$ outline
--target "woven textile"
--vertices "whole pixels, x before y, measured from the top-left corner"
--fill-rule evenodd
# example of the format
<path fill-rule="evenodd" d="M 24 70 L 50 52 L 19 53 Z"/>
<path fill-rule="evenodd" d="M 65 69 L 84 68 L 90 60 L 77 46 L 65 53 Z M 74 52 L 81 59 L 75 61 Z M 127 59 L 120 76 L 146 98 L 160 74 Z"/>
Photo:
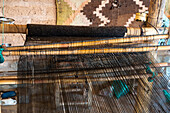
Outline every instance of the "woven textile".
<path fill-rule="evenodd" d="M 147 0 L 58 0 L 56 1 L 57 7 L 57 25 L 70 25 L 89 26 L 124 26 L 129 27 L 129 26 L 133 27 L 137 27 L 141 24 L 140 22 L 136 22 L 134 21 L 136 13 L 148 11 L 149 1 Z"/>

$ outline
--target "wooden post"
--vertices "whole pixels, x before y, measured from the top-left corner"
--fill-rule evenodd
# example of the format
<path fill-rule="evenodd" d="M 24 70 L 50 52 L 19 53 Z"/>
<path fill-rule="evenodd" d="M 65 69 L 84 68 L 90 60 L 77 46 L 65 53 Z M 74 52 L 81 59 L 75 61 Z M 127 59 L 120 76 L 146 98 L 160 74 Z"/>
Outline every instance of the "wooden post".
<path fill-rule="evenodd" d="M 161 4 L 161 1 L 163 0 L 150 0 L 149 10 L 148 19 L 148 23 L 150 23 L 146 25 L 148 26 L 152 26 L 149 24 L 151 24 L 156 27 L 157 27 L 157 24 L 160 10 L 161 6 L 160 8 Z"/>
<path fill-rule="evenodd" d="M 158 26 L 161 26 L 161 23 L 163 19 L 164 9 L 165 11 L 166 0 L 161 0 L 159 13 L 157 22 Z"/>

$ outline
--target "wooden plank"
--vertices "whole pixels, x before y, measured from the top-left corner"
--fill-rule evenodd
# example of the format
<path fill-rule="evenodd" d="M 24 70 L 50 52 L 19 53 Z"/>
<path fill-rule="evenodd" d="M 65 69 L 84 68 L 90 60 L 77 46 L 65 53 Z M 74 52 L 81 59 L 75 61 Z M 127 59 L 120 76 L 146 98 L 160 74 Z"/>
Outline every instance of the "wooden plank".
<path fill-rule="evenodd" d="M 156 67 L 170 67 L 170 63 L 165 63 L 167 62 L 163 63 L 160 63 L 156 64 Z"/>
<path fill-rule="evenodd" d="M 21 33 L 26 34 L 27 26 L 28 25 L 20 25 L 8 24 L 4 24 L 4 32 L 3 30 L 3 24 L 0 24 L 0 33 L 5 32 L 3 33 Z"/>

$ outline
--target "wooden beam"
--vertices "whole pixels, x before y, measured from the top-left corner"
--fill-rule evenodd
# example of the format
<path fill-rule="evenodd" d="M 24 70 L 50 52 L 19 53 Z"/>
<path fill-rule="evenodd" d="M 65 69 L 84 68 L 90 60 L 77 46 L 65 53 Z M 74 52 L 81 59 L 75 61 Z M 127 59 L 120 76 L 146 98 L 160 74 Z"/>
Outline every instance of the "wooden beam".
<path fill-rule="evenodd" d="M 8 24 L 4 24 L 4 32 L 3 30 L 3 24 L 0 24 L 0 33 L 5 32 L 3 33 L 21 33 L 26 34 L 27 25 L 20 25 Z"/>
<path fill-rule="evenodd" d="M 154 66 L 158 67 L 170 67 L 170 63 L 159 63 Z"/>
<path fill-rule="evenodd" d="M 74 79 L 70 78 L 66 79 L 59 79 L 53 80 L 55 79 L 50 79 L 46 78 L 48 79 L 34 80 L 0 80 L 0 84 L 2 85 L 3 84 L 32 84 L 47 83 L 57 83 L 61 82 L 66 83 L 76 83 L 81 82 L 79 83 L 86 82 L 86 79 L 82 78 Z M 151 74 L 146 74 L 142 75 L 133 75 L 129 76 L 117 77 L 109 77 L 93 78 L 88 78 L 93 82 L 98 81 L 102 82 L 109 81 L 119 80 L 130 79 L 134 79 L 145 78 L 153 75 Z M 158 73 L 158 76 L 162 76 L 161 72 L 159 75 Z"/>
<path fill-rule="evenodd" d="M 91 49 L 84 49 L 68 50 L 52 51 L 43 51 L 45 50 L 37 51 L 4 51 L 1 53 L 5 56 L 12 56 L 27 55 L 71 55 L 86 54 L 91 54 L 106 53 L 118 53 L 133 52 L 142 52 L 155 51 L 170 50 L 170 45 L 166 46 L 156 46 L 146 47 L 130 48 L 107 48 Z"/>
<path fill-rule="evenodd" d="M 166 0 L 161 0 L 160 3 L 160 9 L 158 13 L 158 18 L 157 22 L 158 26 L 161 26 L 163 18 L 165 8 L 166 2 Z"/>
<path fill-rule="evenodd" d="M 122 69 L 118 67 L 111 68 L 107 67 L 109 68 L 99 69 L 83 70 L 72 71 L 66 72 L 55 73 L 51 73 L 51 77 L 56 77 L 60 76 L 58 77 L 65 76 L 76 76 L 74 75 L 81 76 L 87 75 L 92 76 L 94 74 L 99 74 L 99 75 L 103 73 L 105 69 L 105 72 L 110 73 L 110 74 L 114 72 L 121 72 L 122 70 Z M 27 79 L 23 76 L 24 77 L 18 77 L 17 74 L 18 71 L 7 71 L 4 73 L 8 73 L 7 76 L 1 76 L 0 75 L 0 80 L 4 80 L 17 79 Z M 165 67 L 170 66 L 170 63 L 155 63 L 157 64 L 153 64 L 153 67 L 152 66 L 151 64 L 151 68 L 152 68 L 156 67 Z M 40 78 L 47 78 L 47 72 L 46 74 L 42 73 L 44 74 L 39 73 L 37 76 L 37 73 L 35 77 L 34 77 L 35 79 Z M 146 67 L 142 67 L 139 65 L 132 67 L 138 70 L 141 69 L 139 70 L 144 70 L 145 68 Z M 134 70 L 129 66 L 125 67 L 123 67 L 123 70 L 126 71 Z M 27 73 L 27 78 L 32 79 L 34 78 L 32 77 L 30 72 L 30 75 Z M 5 72 L 0 71 L 0 74 L 3 75 L 3 73 Z M 22 71 L 20 72 L 26 73 L 27 71 Z M 29 71 L 31 70 L 27 70 Z"/>
<path fill-rule="evenodd" d="M 168 34 L 168 28 L 164 28 L 166 29 L 160 27 L 156 27 L 156 28 L 158 31 L 158 32 L 152 27 L 142 27 L 143 33 L 143 35 L 149 35 L 164 34 Z M 141 28 L 136 28 L 128 27 L 127 30 L 126 36 L 140 36 L 142 31 L 141 32 Z"/>
<path fill-rule="evenodd" d="M 157 27 L 158 19 L 160 10 L 161 6 L 160 8 L 161 4 L 161 0 L 150 0 L 149 10 L 148 19 L 148 23 L 150 23 L 146 25 L 148 26 L 152 26 L 149 24 L 151 24 L 156 27 Z"/>
<path fill-rule="evenodd" d="M 69 43 L 64 43 L 48 44 L 41 45 L 25 46 L 18 46 L 8 47 L 4 49 L 6 50 L 24 50 L 39 49 L 55 48 L 64 48 L 77 47 L 92 46 L 100 45 L 111 44 L 117 44 L 121 43 L 136 42 L 134 43 L 144 41 L 149 41 L 161 39 L 167 39 L 168 37 L 168 35 L 155 35 L 151 36 L 147 36 L 133 37 L 128 38 L 130 37 L 123 38 L 125 37 L 119 38 L 113 38 L 101 39 L 97 40 L 83 41 L 76 41 Z"/>

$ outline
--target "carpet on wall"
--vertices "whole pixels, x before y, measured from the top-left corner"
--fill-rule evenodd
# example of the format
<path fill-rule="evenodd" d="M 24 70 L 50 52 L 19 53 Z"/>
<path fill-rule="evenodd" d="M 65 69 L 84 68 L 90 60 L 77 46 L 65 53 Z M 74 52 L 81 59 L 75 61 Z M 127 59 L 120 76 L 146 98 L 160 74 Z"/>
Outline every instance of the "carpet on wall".
<path fill-rule="evenodd" d="M 135 14 L 143 12 L 148 11 L 149 4 L 149 0 L 56 0 L 57 10 L 57 25 L 67 25 L 86 26 L 116 26 L 137 27 L 142 24 L 140 22 L 133 21 L 135 20 Z"/>

